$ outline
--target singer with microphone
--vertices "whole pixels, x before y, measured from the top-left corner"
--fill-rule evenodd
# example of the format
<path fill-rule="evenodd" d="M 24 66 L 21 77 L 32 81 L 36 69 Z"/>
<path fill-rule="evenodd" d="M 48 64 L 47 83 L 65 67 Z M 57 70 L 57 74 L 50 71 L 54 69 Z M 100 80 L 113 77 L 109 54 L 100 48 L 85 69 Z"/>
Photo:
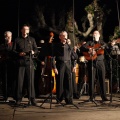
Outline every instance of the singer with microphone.
<path fill-rule="evenodd" d="M 89 89 L 89 93 L 90 99 L 88 100 L 93 101 L 94 101 L 95 97 L 94 86 L 95 80 L 97 80 L 99 84 L 100 88 L 100 94 L 103 102 L 104 101 L 108 101 L 107 97 L 106 96 L 105 79 L 105 75 L 106 69 L 105 71 L 104 55 L 104 49 L 108 47 L 106 43 L 102 40 L 100 38 L 100 34 L 98 30 L 95 30 L 93 33 L 93 40 L 88 41 L 84 44 L 83 44 L 81 48 L 85 57 L 88 61 L 87 65 L 88 69 L 88 73 Z"/>
<path fill-rule="evenodd" d="M 17 96 L 16 103 L 18 105 L 20 105 L 22 101 L 22 93 L 24 80 L 26 79 L 26 84 L 28 84 L 24 86 L 27 86 L 28 94 L 28 101 L 29 99 L 28 105 L 34 105 L 35 107 L 36 103 L 35 98 L 34 79 L 34 68 L 33 55 L 36 55 L 38 52 L 38 50 L 35 39 L 33 37 L 29 36 L 30 28 L 30 26 L 26 24 L 24 24 L 21 29 L 21 33 L 22 33 L 20 37 L 18 37 L 15 39 L 15 43 L 13 49 L 13 51 L 16 55 L 18 63 L 18 75 L 17 90 L 17 94 L 16 98 Z"/>
<path fill-rule="evenodd" d="M 66 31 L 63 31 L 59 33 L 59 38 L 61 46 L 63 46 L 64 51 L 63 56 L 56 56 L 54 57 L 53 66 L 54 71 L 56 74 L 56 95 L 57 99 L 61 102 L 65 99 L 65 103 L 68 104 L 73 104 L 73 95 L 72 86 L 71 71 L 71 49 L 70 44 L 69 46 L 67 39 L 68 41 L 68 35 Z"/>

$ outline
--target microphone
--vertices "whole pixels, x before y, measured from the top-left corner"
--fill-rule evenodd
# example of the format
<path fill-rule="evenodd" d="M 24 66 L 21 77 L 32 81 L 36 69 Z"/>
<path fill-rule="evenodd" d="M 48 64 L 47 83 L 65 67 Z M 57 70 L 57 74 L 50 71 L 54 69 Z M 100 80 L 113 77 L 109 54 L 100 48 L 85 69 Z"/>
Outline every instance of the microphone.
<path fill-rule="evenodd" d="M 31 44 L 31 40 L 28 39 L 28 43 Z"/>
<path fill-rule="evenodd" d="M 97 40 L 96 39 L 93 35 L 93 41 Z"/>
<path fill-rule="evenodd" d="M 70 39 L 66 39 L 65 37 L 66 43 L 67 44 L 69 48 L 67 49 L 71 50 L 70 44 L 71 46 L 71 40 Z"/>
<path fill-rule="evenodd" d="M 28 43 L 31 44 L 31 40 L 29 38 L 29 33 L 26 33 L 28 38 Z"/>
<path fill-rule="evenodd" d="M 75 49 L 80 53 L 80 48 Z"/>
<path fill-rule="evenodd" d="M 66 39 L 65 37 L 65 39 L 68 45 L 69 44 L 70 45 L 71 44 L 71 40 L 70 39 Z"/>
<path fill-rule="evenodd" d="M 66 43 L 68 39 L 64 38 L 65 41 L 66 39 Z"/>
<path fill-rule="evenodd" d="M 29 33 L 25 33 L 27 34 L 28 37 L 29 35 Z"/>
<path fill-rule="evenodd" d="M 6 37 L 5 39 L 5 43 L 7 44 L 8 43 L 8 39 Z"/>
<path fill-rule="evenodd" d="M 31 41 L 29 39 L 29 44 L 31 44 Z"/>

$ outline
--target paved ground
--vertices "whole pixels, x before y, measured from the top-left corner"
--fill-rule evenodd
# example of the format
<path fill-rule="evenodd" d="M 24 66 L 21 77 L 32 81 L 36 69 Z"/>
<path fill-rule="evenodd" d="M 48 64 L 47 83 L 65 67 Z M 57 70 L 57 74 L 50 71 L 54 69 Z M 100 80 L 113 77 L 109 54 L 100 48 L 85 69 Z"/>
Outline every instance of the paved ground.
<path fill-rule="evenodd" d="M 23 98 L 22 106 L 18 107 L 15 106 L 13 102 L 12 98 L 9 98 L 7 102 L 5 102 L 1 100 L 0 103 L 0 120 L 120 120 L 120 96 L 119 94 L 115 94 L 113 95 L 108 95 L 108 99 L 109 97 L 111 100 L 104 103 L 101 103 L 101 99 L 100 96 L 97 96 L 95 102 L 87 102 L 88 98 L 88 96 L 81 96 L 81 98 L 79 99 L 74 99 L 74 105 L 67 105 L 63 106 L 60 104 L 56 104 L 56 101 L 53 97 L 52 102 L 53 103 L 48 102 L 50 101 L 49 99 L 44 103 L 42 102 L 46 99 L 40 98 L 36 99 L 37 101 L 37 107 L 33 106 L 26 106 L 28 101 L 28 99 L 27 98 Z M 61 103 L 64 104 L 64 101 Z"/>

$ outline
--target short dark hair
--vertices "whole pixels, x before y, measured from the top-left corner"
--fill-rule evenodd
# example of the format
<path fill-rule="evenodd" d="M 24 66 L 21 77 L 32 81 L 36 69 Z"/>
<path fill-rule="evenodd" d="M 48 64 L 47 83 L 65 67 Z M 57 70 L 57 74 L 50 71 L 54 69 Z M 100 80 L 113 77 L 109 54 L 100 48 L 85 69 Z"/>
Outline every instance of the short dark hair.
<path fill-rule="evenodd" d="M 25 26 L 29 27 L 30 30 L 31 26 L 28 24 L 23 24 L 21 27 L 21 29 Z"/>

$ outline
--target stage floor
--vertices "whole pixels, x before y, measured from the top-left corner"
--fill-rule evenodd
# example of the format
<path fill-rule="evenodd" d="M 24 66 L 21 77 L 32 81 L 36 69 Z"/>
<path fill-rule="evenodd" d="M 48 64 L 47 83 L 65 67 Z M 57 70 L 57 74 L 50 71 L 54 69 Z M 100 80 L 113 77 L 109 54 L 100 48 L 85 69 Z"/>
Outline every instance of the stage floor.
<path fill-rule="evenodd" d="M 54 98 L 47 99 L 45 103 L 43 103 L 47 96 L 47 95 L 36 99 L 37 103 L 37 106 L 27 106 L 28 100 L 27 98 L 23 98 L 22 103 L 21 107 L 20 105 L 19 107 L 14 105 L 14 101 L 10 96 L 6 102 L 1 99 L 0 100 L 0 120 L 120 120 L 120 93 L 118 93 L 116 94 L 108 95 L 108 99 L 110 99 L 111 100 L 103 103 L 102 103 L 99 95 L 96 96 L 95 101 L 96 102 L 89 102 L 87 101 L 89 97 L 90 96 L 84 95 L 82 96 L 78 99 L 74 99 L 73 102 L 75 104 L 69 105 L 64 105 L 65 102 L 63 101 L 62 103 L 56 104 L 55 96 L 52 97 Z M 52 100 L 52 102 L 49 101 Z"/>

